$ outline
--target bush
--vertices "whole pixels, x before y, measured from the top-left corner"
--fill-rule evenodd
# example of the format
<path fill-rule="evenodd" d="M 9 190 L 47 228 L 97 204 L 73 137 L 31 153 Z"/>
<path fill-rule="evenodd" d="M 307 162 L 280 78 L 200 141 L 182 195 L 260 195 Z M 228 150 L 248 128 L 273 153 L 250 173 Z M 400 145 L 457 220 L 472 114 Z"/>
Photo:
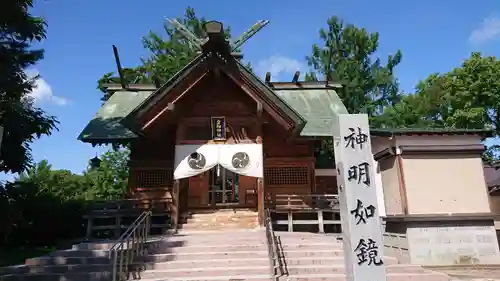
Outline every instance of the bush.
<path fill-rule="evenodd" d="M 83 215 L 86 213 L 84 201 L 72 200 L 66 200 L 47 192 L 39 192 L 39 187 L 35 184 L 22 182 L 6 183 L 3 188 L 0 188 L 0 210 L 3 214 L 0 219 L 0 237 L 3 239 L 0 242 L 0 248 L 7 247 L 23 247 L 55 245 L 61 241 L 74 239 L 83 237 L 85 233 Z"/>

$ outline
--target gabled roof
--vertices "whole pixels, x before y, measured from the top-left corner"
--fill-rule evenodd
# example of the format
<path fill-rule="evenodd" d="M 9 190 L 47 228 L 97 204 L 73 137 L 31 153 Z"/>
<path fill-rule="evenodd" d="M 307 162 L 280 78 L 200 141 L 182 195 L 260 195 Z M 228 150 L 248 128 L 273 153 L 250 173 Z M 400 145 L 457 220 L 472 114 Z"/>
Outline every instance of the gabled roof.
<path fill-rule="evenodd" d="M 231 62 L 237 69 L 232 71 L 222 68 L 231 79 L 239 81 L 242 79 L 257 89 L 267 102 L 269 107 L 276 109 L 292 121 L 295 126 L 294 131 L 302 136 L 313 137 L 331 136 L 333 115 L 348 112 L 336 92 L 334 87 L 328 87 L 321 83 L 316 82 L 298 83 L 266 83 L 237 60 L 233 58 Z M 171 90 L 184 81 L 187 77 L 208 71 L 207 54 L 200 54 L 168 80 L 164 85 L 157 89 L 151 85 L 129 85 L 128 90 L 120 90 L 111 96 L 85 128 L 78 138 L 84 142 L 101 143 L 109 143 L 114 141 L 127 140 L 137 137 L 131 128 L 134 128 L 134 121 L 171 92 Z M 240 77 L 234 77 L 236 72 Z"/>
<path fill-rule="evenodd" d="M 205 72 L 209 70 L 204 62 L 207 60 L 207 55 L 203 54 L 198 56 L 192 61 L 167 81 L 163 86 L 158 89 L 140 104 L 125 117 L 122 123 L 129 128 L 133 127 L 133 123 L 136 118 L 146 112 L 159 101 L 168 96 L 172 89 L 179 85 L 183 80 L 190 76 L 193 72 L 198 71 L 202 68 L 205 68 Z M 299 113 L 278 95 L 263 81 L 249 70 L 237 60 L 232 58 L 237 67 L 239 73 L 253 85 L 258 88 L 260 92 L 264 94 L 265 98 L 271 102 L 271 107 L 276 107 L 294 122 L 297 131 L 300 132 L 307 122 Z M 228 76 L 235 78 L 231 73 L 227 72 Z M 224 67 L 222 70 L 225 71 Z"/>
<path fill-rule="evenodd" d="M 321 136 L 331 137 L 333 130 L 333 117 L 337 114 L 346 114 L 348 113 L 346 108 L 340 99 L 335 89 L 333 88 L 323 86 L 321 87 L 302 87 L 298 86 L 294 87 L 280 87 L 276 86 L 274 92 L 299 113 L 307 122 L 305 126 L 300 133 L 301 136 L 314 137 L 323 137 Z"/>
<path fill-rule="evenodd" d="M 295 112 L 305 120 L 305 125 L 300 132 L 300 136 L 315 137 L 332 136 L 332 117 L 336 114 L 342 114 L 347 112 L 335 90 L 331 88 L 282 88 L 277 87 L 274 91 L 279 99 L 286 104 L 289 109 Z M 151 91 L 151 85 L 142 85 L 149 91 L 121 91 L 117 92 L 107 101 L 104 104 L 82 132 L 78 138 L 84 142 L 109 143 L 118 140 L 126 140 L 137 136 L 120 123 L 135 109 L 139 107 L 145 100 L 150 98 L 155 91 Z M 272 87 L 265 85 L 269 90 L 273 91 Z M 109 110 L 113 108 L 122 110 Z M 127 98 L 129 95 L 134 97 Z"/>
<path fill-rule="evenodd" d="M 123 123 L 126 125 L 132 124 L 134 119 L 143 112 L 147 111 L 148 109 L 161 99 L 190 74 L 191 74 L 196 67 L 206 60 L 206 54 L 201 54 L 196 56 L 193 60 L 181 69 L 175 74 L 165 83 L 161 87 L 157 89 L 149 96 L 145 99 L 139 104 L 124 118 Z"/>
<path fill-rule="evenodd" d="M 102 106 L 79 135 L 78 139 L 84 142 L 99 143 L 109 143 L 115 141 L 128 140 L 137 137 L 135 134 L 121 124 L 121 122 L 128 114 L 153 93 L 153 91 L 123 91 L 123 90 L 114 93 Z"/>
<path fill-rule="evenodd" d="M 265 94 L 267 98 L 271 101 L 290 117 L 298 127 L 296 129 L 299 134 L 306 125 L 307 119 L 302 116 L 298 110 L 289 104 L 286 100 L 270 87 L 261 79 L 257 76 L 240 62 L 236 61 L 238 67 L 242 74 L 261 90 L 261 92 Z"/>

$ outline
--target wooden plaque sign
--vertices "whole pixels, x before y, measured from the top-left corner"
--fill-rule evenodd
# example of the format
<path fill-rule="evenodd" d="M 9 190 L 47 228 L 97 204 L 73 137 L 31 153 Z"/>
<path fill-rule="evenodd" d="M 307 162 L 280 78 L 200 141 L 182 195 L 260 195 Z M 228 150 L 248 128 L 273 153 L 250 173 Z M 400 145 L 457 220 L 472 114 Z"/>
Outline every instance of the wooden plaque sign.
<path fill-rule="evenodd" d="M 226 124 L 225 117 L 211 117 L 211 121 L 212 137 L 213 140 L 226 140 Z"/>

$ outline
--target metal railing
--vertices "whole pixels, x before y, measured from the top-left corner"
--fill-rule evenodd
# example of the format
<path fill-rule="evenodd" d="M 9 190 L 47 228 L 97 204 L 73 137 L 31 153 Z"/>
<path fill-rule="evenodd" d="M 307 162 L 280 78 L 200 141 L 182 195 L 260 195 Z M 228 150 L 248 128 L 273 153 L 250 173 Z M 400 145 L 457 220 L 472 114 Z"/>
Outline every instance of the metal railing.
<path fill-rule="evenodd" d="M 277 239 L 274 232 L 273 227 L 270 211 L 269 209 L 265 209 L 265 226 L 267 242 L 268 249 L 268 253 L 270 268 L 270 275 L 273 280 L 278 280 L 278 277 L 283 275 L 284 273 L 279 252 Z"/>
<path fill-rule="evenodd" d="M 115 244 L 110 248 L 109 257 L 112 268 L 112 281 L 117 281 L 128 280 L 132 268 L 138 268 L 137 266 L 133 266 L 135 262 L 147 254 L 146 244 L 150 230 L 152 213 L 151 211 L 144 211 L 121 236 Z"/>

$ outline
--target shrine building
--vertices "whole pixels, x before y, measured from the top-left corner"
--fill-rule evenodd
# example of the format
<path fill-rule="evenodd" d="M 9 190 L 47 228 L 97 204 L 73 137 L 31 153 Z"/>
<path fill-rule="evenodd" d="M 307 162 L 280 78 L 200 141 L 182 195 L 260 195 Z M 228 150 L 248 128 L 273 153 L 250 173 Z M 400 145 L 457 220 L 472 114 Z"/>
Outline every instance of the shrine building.
<path fill-rule="evenodd" d="M 198 55 L 163 85 L 135 84 L 110 84 L 104 86 L 112 94 L 82 131 L 78 140 L 95 145 L 129 145 L 131 150 L 128 198 L 144 200 L 168 200 L 166 211 L 170 212 L 173 228 L 181 227 L 183 214 L 227 209 L 236 210 L 255 210 L 256 222 L 263 225 L 266 208 L 275 213 L 277 224 L 292 227 L 293 220 L 301 221 L 296 214 L 314 212 L 314 220 L 324 222 L 319 231 L 338 231 L 337 172 L 334 159 L 321 149 L 322 140 L 332 140 L 335 115 L 348 113 L 338 94 L 343 89 L 341 84 L 333 82 L 300 82 L 298 72 L 290 81 L 272 82 L 268 73 L 265 79 L 259 78 L 241 62 L 241 54 L 235 53 L 234 48 L 222 35 L 217 22 L 210 22 L 211 27 Z M 468 228 L 462 232 L 464 237 L 495 237 L 494 218 L 491 214 L 487 187 L 485 182 L 481 155 L 485 148 L 481 140 L 492 133 L 485 130 L 389 129 L 371 129 L 369 133 L 376 172 L 376 183 L 379 212 L 385 224 L 384 231 L 407 234 L 410 245 L 422 245 L 419 234 L 433 228 Z M 498 258 L 498 244 L 496 239 L 486 246 L 496 245 L 496 250 L 488 252 L 479 245 L 485 262 Z M 415 260 L 424 259 L 425 255 L 415 252 Z"/>

